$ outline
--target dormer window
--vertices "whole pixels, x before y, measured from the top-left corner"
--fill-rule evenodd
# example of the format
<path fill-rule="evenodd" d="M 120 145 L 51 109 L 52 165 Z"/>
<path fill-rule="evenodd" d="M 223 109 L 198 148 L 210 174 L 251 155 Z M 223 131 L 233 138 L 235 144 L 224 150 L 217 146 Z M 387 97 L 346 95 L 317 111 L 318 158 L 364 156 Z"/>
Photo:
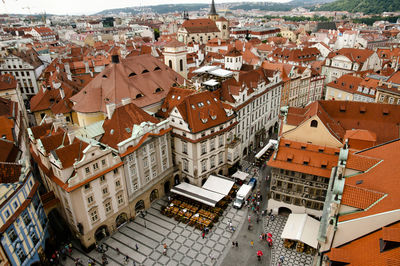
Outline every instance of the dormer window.
<path fill-rule="evenodd" d="M 150 72 L 146 69 L 145 68 L 142 72 L 142 74 Z"/>
<path fill-rule="evenodd" d="M 136 73 L 135 72 L 131 72 L 128 77 L 131 77 L 136 75 Z"/>
<path fill-rule="evenodd" d="M 215 115 L 214 115 L 210 117 L 212 118 L 210 119 L 214 120 L 218 117 Z"/>
<path fill-rule="evenodd" d="M 154 71 L 159 70 L 161 70 L 159 66 L 156 66 L 154 69 Z"/>
<path fill-rule="evenodd" d="M 313 127 L 317 128 L 318 126 L 318 121 L 316 120 L 312 120 L 310 124 L 311 127 Z"/>
<path fill-rule="evenodd" d="M 204 118 L 200 120 L 204 123 L 205 123 L 209 120 L 206 118 Z"/>
<path fill-rule="evenodd" d="M 144 95 L 140 94 L 137 94 L 136 97 L 136 99 L 140 98 Z"/>
<path fill-rule="evenodd" d="M 107 76 L 105 74 L 101 77 L 106 78 L 107 78 Z"/>
<path fill-rule="evenodd" d="M 192 104 L 191 106 L 193 110 L 195 109 L 195 105 Z"/>
<path fill-rule="evenodd" d="M 161 92 L 163 90 L 161 88 L 157 88 L 155 91 L 155 93 Z"/>

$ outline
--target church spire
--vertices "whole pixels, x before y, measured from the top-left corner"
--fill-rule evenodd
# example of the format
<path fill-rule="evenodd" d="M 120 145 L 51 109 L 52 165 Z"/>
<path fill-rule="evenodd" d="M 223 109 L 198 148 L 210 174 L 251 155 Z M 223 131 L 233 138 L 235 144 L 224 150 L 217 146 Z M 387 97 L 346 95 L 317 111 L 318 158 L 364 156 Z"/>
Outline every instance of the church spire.
<path fill-rule="evenodd" d="M 209 14 L 208 13 L 209 17 L 211 14 L 212 16 L 217 15 L 215 7 L 214 0 L 212 0 L 212 1 Z"/>

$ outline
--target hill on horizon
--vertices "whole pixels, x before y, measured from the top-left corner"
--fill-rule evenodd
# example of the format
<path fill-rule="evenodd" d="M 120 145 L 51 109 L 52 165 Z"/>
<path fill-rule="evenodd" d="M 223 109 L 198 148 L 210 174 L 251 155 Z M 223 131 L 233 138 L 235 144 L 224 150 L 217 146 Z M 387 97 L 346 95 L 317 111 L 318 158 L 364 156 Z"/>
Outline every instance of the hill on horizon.
<path fill-rule="evenodd" d="M 334 2 L 327 3 L 313 10 L 318 11 L 347 11 L 351 13 L 362 12 L 366 14 L 380 14 L 383 12 L 393 12 L 400 11 L 400 0 L 338 0 Z"/>

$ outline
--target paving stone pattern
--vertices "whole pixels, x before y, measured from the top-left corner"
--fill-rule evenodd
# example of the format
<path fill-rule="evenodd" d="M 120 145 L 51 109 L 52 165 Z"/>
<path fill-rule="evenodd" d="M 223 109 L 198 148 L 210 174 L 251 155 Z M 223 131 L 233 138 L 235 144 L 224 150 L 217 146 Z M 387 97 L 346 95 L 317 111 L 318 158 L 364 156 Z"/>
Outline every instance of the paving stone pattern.
<path fill-rule="evenodd" d="M 287 220 L 287 216 L 282 216 L 278 215 L 280 216 L 275 216 L 275 218 L 272 222 L 267 215 L 263 222 L 264 230 L 267 234 L 268 232 L 272 234 L 273 244 L 271 255 L 271 261 L 270 265 L 279 265 L 279 258 L 284 255 L 284 261 L 281 265 L 295 266 L 300 265 L 312 265 L 313 256 L 303 253 L 299 253 L 295 251 L 297 250 L 284 248 L 283 241 L 280 236 L 281 236 L 283 230 Z"/>
<path fill-rule="evenodd" d="M 165 216 L 160 213 L 161 206 L 168 204 L 165 198 L 156 201 L 147 212 L 145 217 L 137 217 L 133 222 L 129 222 L 109 237 L 103 241 L 103 245 L 108 246 L 106 253 L 109 262 L 108 266 L 113 265 L 124 265 L 124 257 L 127 255 L 129 259 L 128 265 L 216 265 L 217 261 L 222 259 L 224 250 L 230 247 L 233 234 L 226 224 L 231 220 L 233 225 L 236 229 L 245 218 L 245 214 L 244 210 L 238 210 L 233 208 L 231 203 L 225 211 L 223 215 L 206 236 L 203 240 L 200 231 L 186 224 L 180 223 L 171 218 Z M 72 257 L 67 258 L 62 265 L 74 265 L 73 258 L 79 257 L 85 266 L 89 257 L 96 259 L 97 264 L 101 265 L 101 254 L 94 250 L 86 254 L 75 247 Z M 163 255 L 163 242 L 168 245 L 167 256 Z M 139 247 L 136 251 L 136 243 Z M 120 250 L 120 255 L 116 250 Z"/>

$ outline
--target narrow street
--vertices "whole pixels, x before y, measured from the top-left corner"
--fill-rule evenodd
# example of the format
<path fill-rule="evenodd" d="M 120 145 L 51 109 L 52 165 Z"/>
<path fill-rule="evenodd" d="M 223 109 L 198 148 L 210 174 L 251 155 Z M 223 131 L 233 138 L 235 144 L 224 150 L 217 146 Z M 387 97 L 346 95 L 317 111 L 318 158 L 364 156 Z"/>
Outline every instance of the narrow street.
<path fill-rule="evenodd" d="M 262 219 L 266 219 L 266 217 L 260 217 L 260 221 L 256 224 L 256 214 L 249 209 L 246 209 L 245 214 L 246 218 L 235 233 L 233 237 L 233 240 L 238 242 L 238 247 L 232 247 L 232 244 L 226 251 L 225 258 L 217 264 L 222 266 L 235 265 L 270 265 L 271 251 L 266 242 L 259 239 L 259 235 L 264 232 L 263 222 Z M 263 201 L 260 204 L 260 210 L 267 210 L 267 205 L 269 185 L 269 181 L 267 182 L 265 177 L 270 173 L 270 169 L 264 163 L 264 167 L 259 168 L 258 177 L 258 184 L 257 189 L 260 189 Z M 251 223 L 253 227 L 252 230 L 248 230 L 248 221 L 247 217 L 249 213 L 251 216 Z M 261 261 L 258 261 L 257 256 L 257 250 L 261 250 L 263 254 Z M 252 248 L 249 242 L 254 241 L 254 245 Z M 253 169 L 258 167 L 251 167 L 252 169 L 247 172 L 252 173 Z"/>

